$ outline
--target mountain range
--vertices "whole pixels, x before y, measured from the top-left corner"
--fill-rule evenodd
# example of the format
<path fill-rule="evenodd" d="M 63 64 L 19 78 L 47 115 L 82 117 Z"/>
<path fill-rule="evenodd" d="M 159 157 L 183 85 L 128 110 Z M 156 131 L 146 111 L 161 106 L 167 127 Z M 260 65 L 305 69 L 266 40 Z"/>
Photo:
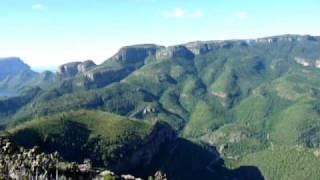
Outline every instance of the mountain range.
<path fill-rule="evenodd" d="M 59 66 L 55 74 L 48 71 L 41 73 L 34 72 L 18 58 L 0 58 L 0 122 L 2 129 L 9 133 L 12 140 L 23 147 L 39 146 L 43 151 L 50 153 L 57 149 L 65 159 L 71 161 L 81 161 L 85 158 L 91 158 L 97 167 L 106 167 L 114 171 L 122 173 L 129 172 L 144 178 L 160 169 L 171 179 L 233 179 L 317 179 L 320 175 L 319 167 L 320 147 L 320 78 L 320 37 L 305 35 L 284 35 L 256 39 L 244 40 L 202 41 L 167 47 L 151 44 L 134 45 L 121 48 L 115 55 L 98 65 L 92 61 L 72 62 Z"/>
<path fill-rule="evenodd" d="M 25 89 L 25 88 L 30 87 L 38 86 L 42 88 L 45 88 L 54 81 L 55 77 L 54 73 L 53 73 L 49 71 L 45 71 L 41 73 L 38 73 L 34 71 L 26 64 L 19 58 L 15 57 L 10 57 L 6 58 L 0 58 L 0 70 L 1 68 L 0 77 L 0 96 L 13 96 L 18 94 Z"/>

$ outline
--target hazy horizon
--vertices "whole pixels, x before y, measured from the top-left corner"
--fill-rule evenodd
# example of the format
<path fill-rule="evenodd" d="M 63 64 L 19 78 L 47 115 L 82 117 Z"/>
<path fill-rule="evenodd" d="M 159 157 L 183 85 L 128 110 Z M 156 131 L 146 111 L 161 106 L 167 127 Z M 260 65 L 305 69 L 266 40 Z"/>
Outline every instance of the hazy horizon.
<path fill-rule="evenodd" d="M 320 26 L 315 23 L 320 14 L 318 10 L 320 3 L 315 0 L 311 0 L 307 3 L 303 1 L 294 1 L 284 0 L 280 2 L 268 2 L 245 0 L 232 2 L 225 0 L 218 0 L 214 2 L 208 0 L 190 1 L 177 0 L 168 2 L 161 0 L 134 0 L 80 1 L 74 2 L 58 0 L 27 0 L 19 3 L 9 0 L 2 0 L 0 8 L 0 22 L 3 26 L 0 30 L 0 57 L 16 56 L 22 59 L 33 68 L 38 69 L 52 68 L 64 63 L 72 61 L 82 61 L 90 58 L 99 64 L 117 52 L 119 48 L 127 45 L 152 43 L 166 46 L 195 41 L 236 39 L 250 39 L 284 34 L 319 35 Z"/>
<path fill-rule="evenodd" d="M 50 71 L 54 72 L 57 70 L 58 66 L 68 63 L 78 61 L 82 62 L 87 60 L 91 60 L 97 64 L 99 64 L 103 63 L 103 61 L 107 60 L 117 53 L 121 47 L 125 47 L 123 46 L 122 46 L 109 56 L 104 59 L 100 62 L 93 59 L 82 59 L 67 61 L 67 60 L 64 62 L 60 64 L 57 64 L 49 66 L 33 66 L 26 61 L 22 58 L 18 56 L 10 56 L 0 57 L 0 59 L 3 58 L 12 58 L 14 57 L 21 58 L 22 61 L 28 64 L 31 68 L 33 70 L 37 72 Z M 252 40 L 262 38 L 274 37 L 278 36 L 293 35 L 303 36 L 308 35 L 313 36 L 317 36 L 319 35 L 305 34 L 274 34 L 276 35 L 265 36 L 253 38 L 242 38 L 224 39 L 218 39 L 204 40 L 192 41 L 176 44 L 171 44 L 174 45 L 185 44 L 195 42 L 215 41 L 222 41 L 227 40 L 225 41 L 232 40 Z M 145 44 L 147 43 L 138 43 L 140 44 L 136 44 L 124 45 L 127 46 L 131 46 Z M 172 45 L 167 45 L 167 46 L 159 44 L 154 43 L 150 43 L 156 45 L 163 46 L 167 47 Z"/>

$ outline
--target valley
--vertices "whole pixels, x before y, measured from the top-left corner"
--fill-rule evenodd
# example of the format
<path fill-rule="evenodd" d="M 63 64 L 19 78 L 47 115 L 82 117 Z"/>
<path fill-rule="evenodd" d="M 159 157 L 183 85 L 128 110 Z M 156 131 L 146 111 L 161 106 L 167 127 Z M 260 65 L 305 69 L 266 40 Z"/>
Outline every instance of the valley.
<path fill-rule="evenodd" d="M 42 73 L 34 72 L 19 59 L 0 59 L 0 68 L 14 67 L 9 62 L 15 62 L 21 67 L 0 74 L 0 124 L 13 142 L 25 148 L 37 146 L 45 153 L 59 152 L 66 161 L 82 162 L 86 158 L 90 158 L 94 166 L 111 170 L 118 174 L 132 174 L 138 177 L 148 178 L 158 171 L 164 172 L 169 179 L 292 179 L 315 179 L 319 178 L 320 124 L 320 70 L 318 65 L 320 60 L 320 37 L 305 35 L 283 35 L 256 39 L 193 42 L 169 47 L 151 44 L 136 45 L 123 47 L 113 56 L 99 65 L 90 60 L 67 63 L 60 66 L 55 73 L 47 71 Z"/>

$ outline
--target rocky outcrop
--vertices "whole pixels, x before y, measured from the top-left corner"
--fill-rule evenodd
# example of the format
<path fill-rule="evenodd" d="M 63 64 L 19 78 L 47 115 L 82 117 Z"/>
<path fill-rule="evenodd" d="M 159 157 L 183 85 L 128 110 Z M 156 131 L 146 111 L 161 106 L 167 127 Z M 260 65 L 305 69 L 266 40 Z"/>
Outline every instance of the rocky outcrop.
<path fill-rule="evenodd" d="M 258 43 L 267 43 L 269 44 L 278 42 L 282 42 L 286 41 L 288 42 L 292 42 L 297 41 L 295 42 L 306 41 L 319 41 L 320 39 L 320 37 L 313 36 L 307 35 L 302 35 L 304 36 L 298 35 L 282 35 L 280 36 L 276 36 L 261 38 L 259 38 L 255 40 L 254 41 Z"/>
<path fill-rule="evenodd" d="M 194 58 L 194 54 L 187 48 L 184 46 L 180 45 L 178 46 L 174 46 L 163 48 L 162 48 L 156 52 L 156 58 L 161 60 L 162 59 L 179 58 L 189 59 L 193 59 Z"/>
<path fill-rule="evenodd" d="M 208 44 L 203 42 L 199 42 L 201 41 L 197 42 L 194 42 L 188 43 L 184 46 L 187 48 L 196 55 L 204 54 L 210 51 L 210 48 Z"/>
<path fill-rule="evenodd" d="M 129 174 L 118 175 L 111 171 L 93 167 L 90 159 L 85 159 L 82 164 L 71 162 L 64 161 L 57 151 L 55 152 L 46 154 L 40 151 L 40 149 L 36 146 L 30 149 L 26 149 L 22 147 L 18 147 L 16 144 L 11 141 L 8 135 L 5 136 L 1 135 L 0 138 L 0 179 L 38 179 L 46 180 L 51 179 L 91 179 L 102 180 L 106 179 L 129 180 L 140 180 L 142 179 Z M 166 174 L 162 173 L 161 171 L 157 171 L 152 178 L 156 180 L 167 180 Z"/>
<path fill-rule="evenodd" d="M 58 79 L 63 79 L 73 77 L 79 74 L 83 74 L 94 68 L 96 65 L 93 61 L 89 60 L 82 62 L 73 62 L 65 64 L 62 65 L 58 67 L 56 74 L 57 74 Z"/>
<path fill-rule="evenodd" d="M 309 64 L 308 60 L 304 59 L 305 58 L 295 57 L 295 59 L 296 63 L 297 63 L 305 67 L 306 67 L 310 66 L 310 62 Z"/>
<path fill-rule="evenodd" d="M 91 71 L 81 71 L 86 80 L 85 83 L 86 86 L 92 88 L 90 87 L 96 88 L 105 86 L 113 82 L 121 80 L 137 69 L 144 65 L 145 59 L 149 57 L 154 56 L 156 52 L 160 47 L 156 45 L 150 44 L 142 44 L 144 45 L 139 45 L 127 46 L 120 49 L 115 55 L 93 70 Z M 118 65 L 114 66 L 114 64 L 115 63 Z"/>
<path fill-rule="evenodd" d="M 187 43 L 183 45 L 196 55 L 204 54 L 209 52 L 218 48 L 223 48 L 227 49 L 232 47 L 234 46 L 247 47 L 256 44 L 269 44 L 281 42 L 292 42 L 297 41 L 295 42 L 304 41 L 320 41 L 320 37 L 313 36 L 307 35 L 303 36 L 295 35 L 284 35 L 280 36 L 275 36 L 262 38 L 254 39 L 234 40 L 225 40 L 205 41 L 199 41 Z"/>
<path fill-rule="evenodd" d="M 315 61 L 315 66 L 316 68 L 320 68 L 320 59 Z"/>
<path fill-rule="evenodd" d="M 85 61 L 79 64 L 78 65 L 77 67 L 78 73 L 82 73 L 82 74 L 87 72 L 97 66 L 96 65 L 92 60 L 88 60 L 86 61 Z"/>
<path fill-rule="evenodd" d="M 134 68 L 130 67 L 124 67 L 126 68 L 118 69 L 111 69 L 105 68 L 107 69 L 102 69 L 95 71 L 90 71 L 83 74 L 87 81 L 85 83 L 87 87 L 92 87 L 97 88 L 105 86 L 113 82 L 118 81 L 119 81 L 127 76 L 132 72 L 134 71 Z"/>
<path fill-rule="evenodd" d="M 163 145 L 164 146 L 165 144 L 169 144 L 173 142 L 177 139 L 177 134 L 176 132 L 171 126 L 164 122 L 157 122 L 154 126 L 152 131 L 150 135 L 146 138 L 142 144 L 141 148 L 135 151 L 127 163 L 128 164 L 130 164 L 130 167 L 144 166 L 148 167 L 153 159 L 157 154 Z"/>
<path fill-rule="evenodd" d="M 0 179 L 4 178 L 5 179 L 57 179 L 55 178 L 61 179 L 72 178 L 70 179 L 88 178 L 90 179 L 96 176 L 96 172 L 88 164 L 88 160 L 82 164 L 70 163 L 62 160 L 62 159 L 57 152 L 51 153 L 49 154 L 41 153 L 38 147 L 34 147 L 30 149 L 26 149 L 22 147 L 19 147 L 11 141 L 9 137 L 0 136 Z M 83 166 L 89 167 L 91 168 L 83 170 L 79 167 L 84 167 Z"/>
<path fill-rule="evenodd" d="M 144 61 L 148 56 L 153 56 L 160 47 L 160 46 L 155 45 L 151 44 L 143 44 L 145 45 L 140 45 L 128 46 L 121 48 L 118 53 L 111 58 L 111 60 L 119 61 L 123 63 L 135 63 L 140 61 Z"/>
<path fill-rule="evenodd" d="M 75 76 L 78 72 L 78 65 L 82 63 L 80 62 L 73 62 L 65 64 L 64 64 L 58 67 L 57 72 L 56 72 L 58 77 L 60 78 L 58 79 L 62 79 Z"/>

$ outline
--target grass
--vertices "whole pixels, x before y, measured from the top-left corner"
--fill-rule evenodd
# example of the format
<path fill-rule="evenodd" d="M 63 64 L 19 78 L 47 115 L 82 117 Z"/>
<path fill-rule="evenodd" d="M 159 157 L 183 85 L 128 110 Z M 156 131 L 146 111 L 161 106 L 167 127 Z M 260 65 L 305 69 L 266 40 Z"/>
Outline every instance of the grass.
<path fill-rule="evenodd" d="M 250 165 L 258 167 L 264 176 L 268 180 L 299 180 L 303 179 L 314 180 L 318 179 L 320 177 L 320 173 L 319 169 L 320 163 L 319 158 L 316 157 L 312 152 L 304 150 L 300 150 L 297 148 L 290 148 L 286 146 L 274 146 L 271 150 L 271 148 L 265 150 L 250 154 L 244 157 L 240 160 L 239 164 L 244 165 Z"/>
<path fill-rule="evenodd" d="M 19 144 L 26 147 L 30 147 L 37 145 L 46 152 L 51 152 L 57 150 L 68 160 L 76 161 L 80 161 L 86 158 L 91 158 L 96 165 L 110 165 L 112 168 L 115 162 L 116 163 L 127 158 L 129 158 L 131 153 L 140 146 L 151 133 L 154 125 L 129 119 L 113 114 L 97 111 L 88 111 L 82 110 L 65 113 L 61 113 L 47 117 L 40 117 L 22 124 L 10 129 L 9 130 L 14 140 Z M 124 151 L 127 157 L 123 157 Z"/>
<path fill-rule="evenodd" d="M 14 112 L 0 109 L 1 119 L 12 118 L 17 124 L 38 117 L 54 115 L 50 118 L 31 122 L 20 127 L 27 126 L 41 132 L 46 137 L 48 133 L 61 134 L 61 123 L 59 119 L 62 115 L 56 116 L 54 114 L 68 110 L 77 110 L 81 109 L 98 110 L 114 113 L 127 117 L 134 117 L 149 123 L 160 119 L 168 122 L 177 129 L 182 137 L 209 144 L 217 147 L 226 146 L 223 153 L 224 157 L 230 156 L 250 159 L 253 163 L 255 156 L 257 166 L 264 167 L 263 157 L 273 154 L 267 149 L 271 143 L 277 146 L 282 146 L 277 150 L 286 159 L 285 153 L 295 153 L 291 147 L 302 146 L 308 149 L 320 148 L 320 120 L 319 116 L 320 108 L 320 70 L 315 67 L 304 67 L 294 61 L 296 57 L 305 58 L 312 64 L 320 57 L 319 48 L 320 42 L 294 37 L 291 41 L 280 39 L 272 43 L 260 42 L 242 45 L 238 42 L 233 43 L 229 46 L 224 46 L 225 42 L 208 44 L 212 50 L 205 54 L 198 55 L 193 59 L 174 58 L 157 60 L 154 56 L 137 62 L 127 63 L 112 61 L 107 61 L 92 72 L 101 75 L 101 85 L 98 81 L 87 87 L 77 87 L 78 82 L 86 82 L 79 77 L 62 82 L 53 89 L 47 90 L 23 103 L 11 100 L 0 100 L 0 107 L 6 107 L 8 102 L 17 105 Z M 67 118 L 70 122 L 75 123 L 88 132 L 93 139 L 100 136 L 113 141 L 119 140 L 127 142 L 133 133 L 138 138 L 142 138 L 150 125 L 134 121 L 122 120 L 118 121 L 116 116 L 104 114 L 100 116 L 93 113 L 87 112 L 91 115 L 71 115 L 78 118 Z M 145 107 L 151 107 L 155 109 L 155 113 L 143 114 Z M 266 171 L 267 177 L 272 179 L 281 178 L 278 171 L 274 176 Z M 296 167 L 287 164 L 289 171 L 281 169 L 284 173 L 293 171 Z M 58 125 L 48 126 L 47 120 Z M 113 69 L 115 73 L 103 74 Z M 301 164 L 302 167 L 309 167 L 309 164 Z M 309 157 L 308 152 L 300 155 Z"/>
<path fill-rule="evenodd" d="M 43 136 L 47 136 L 50 134 L 58 134 L 63 133 L 64 128 L 63 127 L 64 123 L 70 121 L 78 123 L 84 126 L 88 130 L 92 133 L 92 136 L 99 135 L 111 141 L 121 141 L 125 139 L 129 136 L 133 134 L 142 139 L 151 132 L 152 126 L 149 124 L 133 120 L 128 119 L 114 114 L 104 112 L 94 111 L 86 111 L 78 111 L 66 113 L 62 113 L 48 117 L 43 117 L 25 123 L 13 128 L 9 131 L 14 134 L 20 131 L 27 129 L 31 129 L 36 131 Z"/>

